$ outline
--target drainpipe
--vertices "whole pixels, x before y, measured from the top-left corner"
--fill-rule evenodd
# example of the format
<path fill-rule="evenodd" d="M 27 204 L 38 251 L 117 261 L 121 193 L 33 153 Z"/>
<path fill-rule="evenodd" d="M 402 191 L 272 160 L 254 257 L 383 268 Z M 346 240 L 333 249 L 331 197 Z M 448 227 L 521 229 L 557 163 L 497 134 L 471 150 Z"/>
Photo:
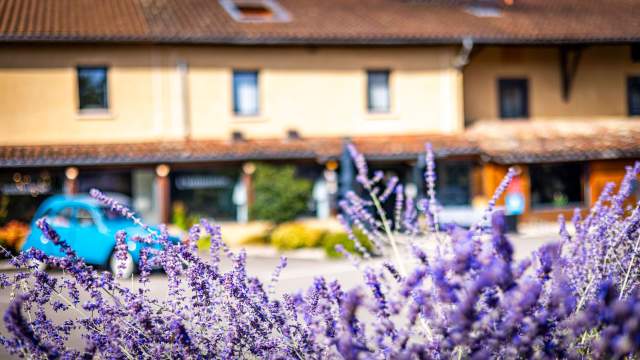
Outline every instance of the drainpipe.
<path fill-rule="evenodd" d="M 179 110 L 182 121 L 182 129 L 185 140 L 189 140 L 191 136 L 190 105 L 189 99 L 188 78 L 188 63 L 184 60 L 178 60 L 176 68 L 178 73 L 179 93 L 180 108 Z"/>
<path fill-rule="evenodd" d="M 470 55 L 472 51 L 474 46 L 474 40 L 470 37 L 465 37 L 462 42 L 462 46 L 458 54 L 454 60 L 453 65 L 456 69 L 461 70 L 464 66 L 468 64 Z"/>
<path fill-rule="evenodd" d="M 465 37 L 462 41 L 461 47 L 458 52 L 457 56 L 453 60 L 452 66 L 456 70 L 452 70 L 455 81 L 455 85 L 456 89 L 455 92 L 457 105 L 453 111 L 457 111 L 457 114 L 452 114 L 455 122 L 459 126 L 456 126 L 456 130 L 464 130 L 467 124 L 464 114 L 464 112 L 463 68 L 469 63 L 470 57 L 474 47 L 474 40 L 470 37 Z"/>

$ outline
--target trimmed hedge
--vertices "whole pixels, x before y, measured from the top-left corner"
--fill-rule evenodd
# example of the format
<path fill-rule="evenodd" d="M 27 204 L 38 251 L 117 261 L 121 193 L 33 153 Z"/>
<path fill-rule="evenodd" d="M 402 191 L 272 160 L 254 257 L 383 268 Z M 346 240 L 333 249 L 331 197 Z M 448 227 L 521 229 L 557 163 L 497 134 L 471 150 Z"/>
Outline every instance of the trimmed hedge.
<path fill-rule="evenodd" d="M 311 228 L 300 223 L 287 223 L 280 225 L 271 233 L 270 240 L 271 244 L 280 250 L 289 250 L 303 248 L 310 248 L 320 246 L 324 234 L 323 230 Z"/>

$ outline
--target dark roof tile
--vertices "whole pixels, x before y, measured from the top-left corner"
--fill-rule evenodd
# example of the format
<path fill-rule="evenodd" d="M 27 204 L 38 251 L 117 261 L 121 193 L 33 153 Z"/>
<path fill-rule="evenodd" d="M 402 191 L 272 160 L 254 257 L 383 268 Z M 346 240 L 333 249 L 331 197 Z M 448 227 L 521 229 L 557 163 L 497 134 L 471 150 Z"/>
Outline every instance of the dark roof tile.
<path fill-rule="evenodd" d="M 486 160 L 506 164 L 546 162 L 579 161 L 602 159 L 627 158 L 640 158 L 640 122 L 633 120 L 576 120 L 554 121 L 501 121 L 481 122 L 473 126 L 467 133 L 468 140 L 476 142 Z"/>
<path fill-rule="evenodd" d="M 382 160 L 411 161 L 424 151 L 424 144 L 431 142 L 437 157 L 480 156 L 485 161 L 503 164 L 515 164 L 547 162 L 579 161 L 622 158 L 640 158 L 640 122 L 632 120 L 575 121 L 494 121 L 477 123 L 464 133 L 456 134 L 432 134 L 397 136 L 377 136 L 355 137 L 349 140 L 370 160 Z M 244 141 L 201 140 L 139 143 L 44 145 L 22 146 L 0 146 L 0 168 L 53 166 L 147 164 L 166 162 L 171 163 L 266 160 L 302 160 L 323 161 L 340 157 L 345 140 L 338 138 L 304 138 L 296 140 L 278 139 L 251 139 Z"/>
<path fill-rule="evenodd" d="M 24 167 L 86 165 L 107 165 L 140 164 L 167 162 L 173 163 L 190 162 L 267 160 L 301 159 L 320 161 L 339 157 L 343 147 L 343 138 L 304 138 L 299 140 L 272 139 L 258 140 L 250 140 L 238 142 L 209 140 L 137 143 L 131 144 L 89 144 L 67 145 L 5 146 L 0 146 L 0 167 Z M 460 136 L 435 135 L 388 137 L 364 137 L 351 139 L 367 156 L 375 159 L 390 160 L 407 160 L 416 159 L 418 154 L 424 151 L 424 144 L 428 141 L 432 142 L 437 150 L 447 155 L 465 155 L 476 151 L 474 145 Z"/>
<path fill-rule="evenodd" d="M 465 37 L 472 37 L 481 42 L 568 42 L 631 41 L 640 39 L 640 6 L 636 0 L 516 0 L 514 6 L 501 6 L 501 17 L 478 17 L 467 11 L 470 5 L 487 1 L 471 0 L 280 0 L 281 5 L 291 14 L 291 22 L 265 23 L 240 23 L 233 20 L 216 0 L 0 0 L 0 41 L 127 41 L 224 44 L 275 43 L 363 44 L 456 42 Z"/>

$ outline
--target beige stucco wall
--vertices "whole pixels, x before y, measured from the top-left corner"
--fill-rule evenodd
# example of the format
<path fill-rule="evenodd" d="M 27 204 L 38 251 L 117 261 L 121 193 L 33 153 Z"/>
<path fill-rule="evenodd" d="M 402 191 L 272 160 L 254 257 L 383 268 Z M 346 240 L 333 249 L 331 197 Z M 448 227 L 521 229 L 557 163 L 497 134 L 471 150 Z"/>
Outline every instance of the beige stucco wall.
<path fill-rule="evenodd" d="M 453 51 L 445 48 L 415 49 L 277 49 L 260 51 L 259 56 L 242 56 L 247 52 L 236 48 L 222 52 L 206 49 L 195 49 L 185 54 L 190 65 L 189 92 L 200 96 L 191 96 L 192 126 L 194 137 L 211 137 L 237 130 L 250 137 L 281 137 L 290 129 L 296 129 L 304 136 L 336 136 L 372 134 L 376 135 L 459 131 L 462 127 L 461 80 L 458 72 L 450 68 Z M 261 112 L 258 117 L 237 117 L 230 112 L 231 96 L 231 76 L 233 67 L 241 69 L 258 69 Z M 366 73 L 367 69 L 390 69 L 391 114 L 371 115 L 366 112 Z"/>
<path fill-rule="evenodd" d="M 2 128 L 0 135 L 0 143 L 6 144 L 74 142 L 79 139 L 105 141 L 120 139 L 125 141 L 142 137 L 152 129 L 152 119 L 149 115 L 153 106 L 151 74 L 149 70 L 150 54 L 147 50 L 133 53 L 119 49 L 81 49 L 67 48 L 63 51 L 49 48 L 27 49 L 4 46 L 0 54 L 0 121 Z M 77 82 L 75 66 L 79 64 L 96 65 L 109 65 L 109 100 L 111 108 L 110 114 L 92 115 L 81 115 L 77 109 Z"/>
<path fill-rule="evenodd" d="M 4 130 L 0 133 L 0 144 L 29 144 L 140 141 L 183 138 L 188 135 L 197 139 L 229 139 L 232 131 L 241 131 L 249 138 L 284 137 L 288 129 L 295 129 L 305 136 L 377 135 L 460 131 L 463 127 L 462 106 L 462 76 L 451 65 L 456 49 L 452 47 L 344 48 L 283 48 L 130 46 L 4 46 L 0 54 L 0 121 Z M 109 114 L 87 115 L 78 113 L 76 65 L 109 65 Z M 259 69 L 261 111 L 258 117 L 237 117 L 232 114 L 231 75 L 233 69 Z M 366 110 L 366 71 L 369 67 L 391 69 L 391 114 L 370 116 Z"/>
<path fill-rule="evenodd" d="M 550 47 L 481 47 L 475 49 L 470 62 L 464 69 L 464 108 L 465 118 L 468 122 L 499 117 L 497 93 L 497 79 L 501 77 L 525 77 L 529 79 L 529 109 L 530 117 L 535 120 L 572 119 L 576 120 L 627 117 L 627 108 L 626 79 L 628 75 L 640 75 L 640 64 L 631 62 L 629 46 L 590 46 L 584 47 L 571 90 L 571 96 L 568 102 L 563 102 L 558 48 Z"/>

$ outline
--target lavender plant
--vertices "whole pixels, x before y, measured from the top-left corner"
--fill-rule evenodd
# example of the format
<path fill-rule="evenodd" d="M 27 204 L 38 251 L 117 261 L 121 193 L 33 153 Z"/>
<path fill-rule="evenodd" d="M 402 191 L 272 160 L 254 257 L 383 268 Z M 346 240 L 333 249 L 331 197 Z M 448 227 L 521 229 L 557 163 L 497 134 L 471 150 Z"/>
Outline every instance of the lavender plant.
<path fill-rule="evenodd" d="M 494 206 L 514 174 L 511 169 L 492 198 L 481 222 L 470 229 L 440 226 L 435 191 L 435 165 L 432 149 L 427 145 L 426 198 L 419 201 L 406 195 L 395 177 L 382 185 L 382 172 L 370 174 L 364 157 L 351 147 L 363 194 L 350 193 L 340 202 L 341 220 L 364 261 L 339 248 L 362 273 L 362 286 L 346 289 L 337 281 L 318 276 L 306 290 L 278 295 L 275 290 L 281 272 L 286 270 L 287 260 L 282 258 L 267 285 L 247 272 L 245 252 L 233 252 L 222 240 L 220 228 L 203 220 L 191 229 L 186 243 L 170 243 L 166 229 L 154 233 L 130 210 L 95 190 L 92 195 L 149 231 L 147 236 L 131 240 L 158 244 L 142 251 L 137 286 L 126 287 L 110 273 L 99 271 L 84 263 L 43 218 L 37 223 L 47 238 L 63 250 L 63 258 L 53 258 L 31 248 L 12 259 L 14 266 L 27 269 L 11 275 L 0 274 L 0 286 L 11 289 L 11 302 L 3 318 L 9 334 L 0 338 L 3 346 L 13 355 L 31 358 L 63 359 L 204 358 L 326 359 L 557 358 L 636 358 L 640 350 L 640 303 L 639 282 L 640 212 L 638 204 L 628 210 L 624 205 L 631 195 L 632 184 L 640 172 L 640 163 L 629 169 L 617 192 L 609 183 L 595 205 L 584 218 L 577 210 L 570 227 L 561 217 L 558 240 L 545 245 L 523 260 L 516 261 L 505 233 L 504 218 Z M 151 296 L 148 276 L 153 267 L 162 267 L 168 276 L 168 297 L 164 299 Z M 203 231 L 212 237 L 208 260 L 199 256 L 194 245 Z M 383 260 L 376 261 L 353 233 L 353 226 L 366 234 Z M 63 269 L 64 277 L 54 277 L 32 265 L 34 260 Z M 126 233 L 119 232 L 116 250 L 119 257 L 126 257 Z M 74 334 L 81 335 L 86 347 L 77 350 L 67 345 Z M 386 201 L 395 201 L 393 215 L 388 215 L 383 206 Z M 50 314 L 64 312 L 65 321 L 55 323 Z M 222 256 L 232 263 L 230 270 L 222 270 Z"/>

